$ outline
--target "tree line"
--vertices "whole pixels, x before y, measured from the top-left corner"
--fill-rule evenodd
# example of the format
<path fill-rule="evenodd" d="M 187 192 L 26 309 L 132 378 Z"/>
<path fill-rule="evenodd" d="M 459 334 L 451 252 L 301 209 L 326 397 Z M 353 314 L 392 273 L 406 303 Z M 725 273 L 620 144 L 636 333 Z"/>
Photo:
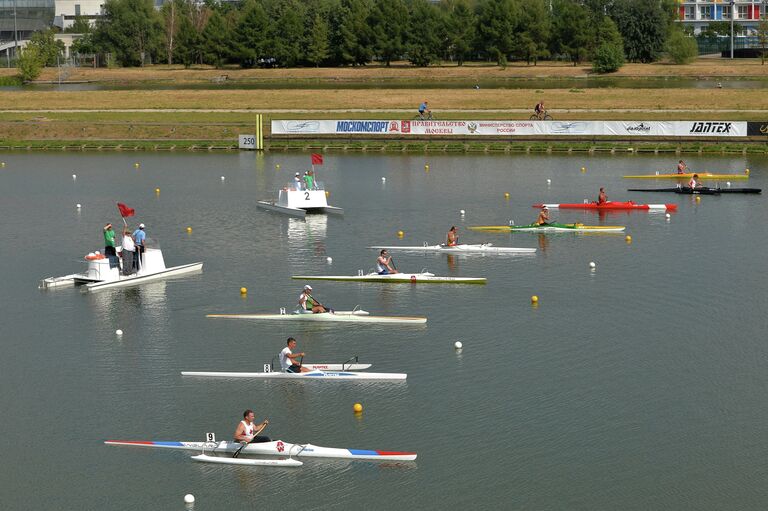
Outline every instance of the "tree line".
<path fill-rule="evenodd" d="M 625 62 L 655 62 L 666 52 L 669 41 L 689 39 L 674 22 L 677 16 L 676 0 L 443 0 L 438 3 L 422 0 L 257 0 L 229 1 L 167 0 L 158 11 L 151 0 L 105 0 L 103 17 L 93 26 L 78 18 L 70 31 L 84 34 L 71 49 L 81 54 L 111 54 L 120 66 L 140 66 L 149 63 L 252 67 L 353 66 L 406 60 L 417 67 L 442 62 L 491 61 L 503 66 L 511 59 L 535 65 L 541 59 L 561 59 L 576 63 L 593 60 L 598 71 L 613 71 Z"/>

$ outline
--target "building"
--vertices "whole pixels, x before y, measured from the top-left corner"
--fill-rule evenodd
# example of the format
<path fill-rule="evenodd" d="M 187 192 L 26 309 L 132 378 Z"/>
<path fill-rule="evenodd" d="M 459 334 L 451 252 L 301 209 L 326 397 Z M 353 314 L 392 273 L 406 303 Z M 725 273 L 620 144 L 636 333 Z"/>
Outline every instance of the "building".
<path fill-rule="evenodd" d="M 693 28 L 693 33 L 698 34 L 707 28 L 712 21 L 731 21 L 731 12 L 733 12 L 734 27 L 738 34 L 745 35 L 754 35 L 760 19 L 768 16 L 768 0 L 678 0 L 679 6 L 679 19 L 684 26 Z"/>
<path fill-rule="evenodd" d="M 64 30 L 70 28 L 77 17 L 88 20 L 92 26 L 103 14 L 105 0 L 55 0 L 55 18 L 52 24 Z"/>
<path fill-rule="evenodd" d="M 33 32 L 46 29 L 52 25 L 54 17 L 54 0 L 0 0 L 0 44 L 14 41 L 16 39 L 20 41 L 29 38 Z"/>

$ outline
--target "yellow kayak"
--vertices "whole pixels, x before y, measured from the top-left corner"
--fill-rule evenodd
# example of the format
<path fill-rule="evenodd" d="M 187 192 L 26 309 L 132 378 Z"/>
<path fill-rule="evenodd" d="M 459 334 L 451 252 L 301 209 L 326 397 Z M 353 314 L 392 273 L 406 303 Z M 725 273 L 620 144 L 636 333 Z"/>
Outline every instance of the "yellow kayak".
<path fill-rule="evenodd" d="M 543 233 L 552 232 L 601 232 L 605 233 L 612 232 L 620 232 L 625 230 L 625 226 L 591 226 L 578 223 L 570 224 L 562 224 L 554 222 L 549 224 L 539 225 L 533 224 L 517 226 L 513 225 L 481 226 L 471 226 L 467 229 L 478 231 L 494 231 L 517 232 L 539 232 Z"/>
<path fill-rule="evenodd" d="M 624 178 L 637 179 L 689 179 L 693 177 L 695 173 L 685 173 L 681 174 L 675 173 L 656 173 L 658 174 L 644 175 L 629 175 L 623 176 Z M 717 174 L 705 172 L 696 173 L 699 179 L 735 180 L 736 179 L 748 179 L 750 174 Z"/>

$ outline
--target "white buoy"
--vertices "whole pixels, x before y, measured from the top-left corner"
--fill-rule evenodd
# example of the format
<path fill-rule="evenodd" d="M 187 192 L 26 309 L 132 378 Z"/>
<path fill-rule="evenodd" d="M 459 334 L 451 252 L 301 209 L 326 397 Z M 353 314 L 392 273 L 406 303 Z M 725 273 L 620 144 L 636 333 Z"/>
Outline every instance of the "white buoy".
<path fill-rule="evenodd" d="M 190 494 L 186 494 L 184 497 L 184 502 L 188 504 L 192 504 L 195 502 L 195 498 L 194 495 Z"/>
<path fill-rule="evenodd" d="M 666 213 L 665 216 L 666 219 L 670 219 L 671 217 L 672 216 L 668 213 Z"/>
<path fill-rule="evenodd" d="M 551 179 L 548 178 L 547 180 L 547 184 L 551 184 Z"/>
<path fill-rule="evenodd" d="M 455 349 L 457 349 L 458 350 L 463 348 L 463 345 L 461 341 L 456 341 L 454 344 Z"/>
<path fill-rule="evenodd" d="M 726 182 L 726 183 L 729 188 L 731 186 L 731 182 L 729 181 Z"/>
<path fill-rule="evenodd" d="M 332 264 L 333 260 L 330 256 L 326 258 L 326 260 L 328 264 Z"/>
<path fill-rule="evenodd" d="M 76 206 L 77 209 L 81 209 L 81 204 L 79 203 L 77 203 Z"/>
<path fill-rule="evenodd" d="M 77 175 L 76 174 L 72 174 L 73 181 L 74 180 L 78 179 L 77 178 Z"/>
<path fill-rule="evenodd" d="M 117 329 L 115 332 L 115 333 L 117 336 L 121 336 L 123 335 L 123 331 L 121 329 Z"/>
<path fill-rule="evenodd" d="M 382 177 L 381 180 L 382 182 L 386 182 L 386 177 Z"/>
<path fill-rule="evenodd" d="M 465 210 L 463 209 L 461 210 L 460 211 L 460 215 L 464 216 L 465 214 Z"/>
<path fill-rule="evenodd" d="M 224 181 L 226 179 L 225 176 L 221 176 L 221 181 Z"/>
<path fill-rule="evenodd" d="M 589 265 L 590 268 L 593 269 L 597 266 L 596 265 L 595 262 L 590 262 Z"/>

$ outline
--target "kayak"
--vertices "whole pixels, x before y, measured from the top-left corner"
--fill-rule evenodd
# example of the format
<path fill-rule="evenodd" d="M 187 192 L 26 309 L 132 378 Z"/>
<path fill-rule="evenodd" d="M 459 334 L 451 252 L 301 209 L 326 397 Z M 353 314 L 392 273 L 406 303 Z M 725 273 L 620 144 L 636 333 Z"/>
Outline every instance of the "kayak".
<path fill-rule="evenodd" d="M 628 191 L 639 192 L 670 192 L 680 194 L 697 194 L 708 195 L 731 194 L 760 194 L 762 189 L 756 188 L 726 188 L 696 187 L 695 189 L 685 186 L 681 186 L 679 187 L 649 189 L 628 189 Z"/>
<path fill-rule="evenodd" d="M 699 179 L 714 179 L 723 180 L 748 179 L 750 174 L 718 174 L 706 172 L 694 173 L 685 173 L 681 174 L 675 173 L 655 173 L 657 174 L 641 175 L 627 175 L 622 177 L 632 179 L 691 179 L 696 173 Z"/>
<path fill-rule="evenodd" d="M 449 277 L 435 276 L 434 274 L 426 272 L 414 273 L 404 273 L 386 274 L 382 275 L 375 273 L 364 274 L 361 269 L 357 275 L 353 276 L 292 276 L 291 278 L 295 280 L 314 280 L 337 281 L 362 282 L 403 283 L 442 283 L 465 284 L 486 284 L 487 278 L 453 277 Z"/>
<path fill-rule="evenodd" d="M 602 233 L 621 232 L 625 230 L 625 226 L 591 226 L 578 223 L 570 224 L 552 223 L 541 225 L 532 224 L 519 226 L 513 225 L 485 226 L 475 226 L 469 227 L 470 230 L 487 231 L 535 232 L 539 233 L 558 232 L 577 232 Z"/>
<path fill-rule="evenodd" d="M 637 204 L 632 201 L 621 202 L 615 201 L 609 201 L 600 205 L 595 202 L 567 204 L 536 204 L 532 207 L 540 208 L 545 206 L 549 209 L 573 209 L 596 210 L 639 210 L 670 211 L 674 211 L 678 208 L 676 204 Z"/>
<path fill-rule="evenodd" d="M 182 371 L 181 376 L 207 377 L 220 378 L 232 378 L 302 380 L 331 380 L 340 381 L 405 380 L 408 374 L 402 373 L 373 373 L 346 371 L 313 370 L 313 371 L 299 373 L 277 372 L 213 372 L 191 371 Z"/>
<path fill-rule="evenodd" d="M 437 245 L 428 246 L 426 243 L 422 246 L 372 246 L 367 248 L 372 249 L 386 249 L 390 251 L 430 252 L 436 252 L 454 254 L 469 254 L 473 253 L 488 254 L 531 254 L 536 252 L 537 248 L 496 247 L 491 244 L 460 244 L 455 246 Z"/>
<path fill-rule="evenodd" d="M 283 320 L 306 321 L 329 322 L 374 323 L 407 324 L 422 324 L 427 322 L 427 317 L 389 316 L 372 316 L 366 311 L 358 309 L 351 311 L 336 311 L 324 313 L 316 313 L 297 311 L 286 313 L 282 310 L 277 314 L 209 314 L 205 316 L 209 318 L 232 319 L 265 320 Z"/>
<path fill-rule="evenodd" d="M 387 451 L 321 447 L 310 444 L 295 444 L 278 440 L 269 442 L 247 444 L 242 450 L 243 454 L 309 457 L 369 460 L 385 460 L 408 461 L 415 460 L 418 455 L 414 452 Z M 158 448 L 206 452 L 211 454 L 226 453 L 233 453 L 242 447 L 242 443 L 229 441 L 211 442 L 165 441 L 140 441 L 106 440 L 105 445 Z"/>

